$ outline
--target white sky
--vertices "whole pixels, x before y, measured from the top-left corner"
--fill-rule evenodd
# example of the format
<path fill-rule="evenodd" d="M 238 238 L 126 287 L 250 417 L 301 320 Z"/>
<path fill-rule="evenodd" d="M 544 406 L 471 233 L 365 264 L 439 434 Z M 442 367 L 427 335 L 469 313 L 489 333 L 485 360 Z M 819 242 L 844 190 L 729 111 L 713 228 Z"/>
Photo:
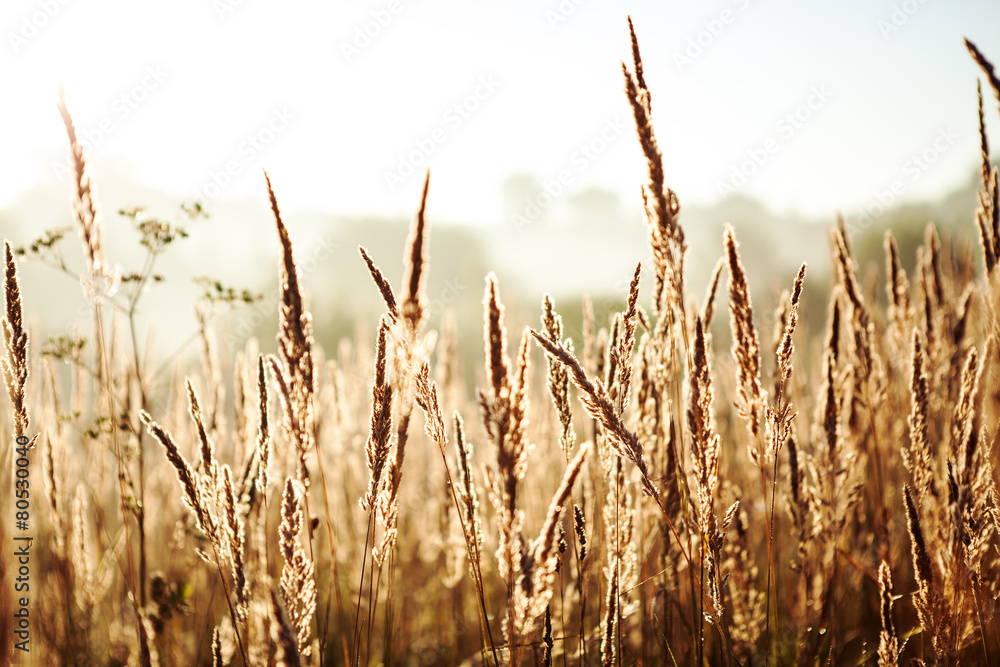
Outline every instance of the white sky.
<path fill-rule="evenodd" d="M 994 1 L 796 2 L 789 0 L 717 0 L 708 2 L 511 0 L 501 3 L 443 0 L 346 2 L 238 0 L 4 0 L 0 15 L 0 91 L 0 207 L 34 184 L 61 179 L 53 165 L 66 154 L 66 140 L 54 103 L 61 81 L 81 134 L 102 135 L 90 154 L 126 157 L 140 181 L 183 195 L 215 194 L 210 176 L 231 162 L 239 170 L 219 197 L 263 193 L 261 168 L 269 171 L 284 208 L 314 208 L 339 213 L 411 215 L 417 202 L 423 166 L 392 189 L 385 178 L 420 144 L 432 144 L 432 209 L 436 219 L 485 223 L 501 219 L 501 183 L 512 172 L 528 172 L 545 179 L 571 169 L 570 190 L 598 184 L 615 190 L 636 208 L 643 167 L 622 88 L 620 60 L 629 56 L 625 15 L 632 13 L 640 41 L 668 178 L 683 203 L 710 203 L 750 152 L 771 151 L 741 189 L 776 208 L 826 216 L 863 207 L 897 179 L 906 182 L 900 200 L 934 198 L 967 179 L 978 157 L 975 108 L 976 68 L 960 41 L 965 34 L 1000 66 L 1000 3 Z M 377 16 L 391 19 L 350 58 L 344 48 Z M 698 36 L 705 45 L 690 64 L 679 65 L 678 58 Z M 463 117 L 451 108 L 477 91 L 482 99 Z M 995 99 L 988 101 L 995 145 L 1000 139 Z M 591 141 L 607 150 L 592 159 L 577 150 Z M 796 128 L 781 119 L 797 110 L 808 118 Z M 560 7 L 574 10 L 563 22 L 549 25 Z M 909 161 L 925 151 L 935 160 L 925 167 Z M 260 134 L 259 150 L 246 140 Z"/>

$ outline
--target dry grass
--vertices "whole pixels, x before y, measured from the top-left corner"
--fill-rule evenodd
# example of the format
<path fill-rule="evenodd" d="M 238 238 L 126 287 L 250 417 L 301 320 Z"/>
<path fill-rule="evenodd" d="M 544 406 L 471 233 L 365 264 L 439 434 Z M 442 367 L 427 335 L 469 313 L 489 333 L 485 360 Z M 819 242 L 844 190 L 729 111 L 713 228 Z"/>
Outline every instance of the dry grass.
<path fill-rule="evenodd" d="M 637 264 L 620 312 L 601 322 L 585 299 L 582 340 L 568 337 L 553 299 L 544 297 L 538 329 L 524 328 L 512 353 L 498 278 L 486 275 L 480 386 L 467 387 L 459 370 L 457 337 L 479 338 L 446 320 L 439 333 L 428 320 L 425 280 L 430 269 L 429 173 L 403 251 L 403 281 L 397 293 L 365 248 L 359 250 L 385 308 L 373 339 L 348 341 L 332 356 L 315 344 L 292 237 L 269 179 L 265 182 L 282 255 L 276 274 L 281 296 L 275 354 L 263 354 L 254 340 L 227 359 L 217 353 L 212 327 L 202 326 L 203 368 L 178 369 L 171 383 L 154 382 L 136 331 L 136 304 L 156 259 L 176 230 L 159 230 L 145 274 L 119 277 L 101 245 L 100 209 L 67 105 L 59 100 L 76 168 L 74 204 L 86 267 L 82 280 L 94 313 L 89 334 L 30 345 L 24 317 L 42 306 L 22 300 L 14 247 L 5 243 L 2 370 L 10 402 L 2 430 L 26 438 L 45 482 L 32 504 L 35 544 L 31 598 L 34 664 L 251 665 L 641 665 L 994 664 L 1000 653 L 1000 493 L 995 466 L 1000 428 L 1000 276 L 1000 194 L 979 97 L 982 173 L 979 212 L 967 231 L 981 240 L 982 267 L 929 227 L 910 278 L 891 232 L 885 235 L 885 292 L 863 280 L 842 220 L 830 233 L 834 274 L 807 284 L 804 264 L 777 305 L 773 341 L 764 337 L 735 234 L 727 225 L 721 257 L 700 306 L 686 296 L 684 235 L 677 195 L 667 187 L 639 46 L 630 21 L 632 62 L 622 71 L 648 173 L 643 191 L 654 284 L 645 286 Z M 828 293 L 826 332 L 809 340 L 798 326 L 800 307 Z M 14 561 L 7 554 L 0 635 L 10 648 Z M 723 271 L 727 271 L 731 345 L 712 322 Z M 1000 87 L 988 58 L 966 42 L 999 102 Z M 12 493 L 0 505 L 11 516 Z"/>

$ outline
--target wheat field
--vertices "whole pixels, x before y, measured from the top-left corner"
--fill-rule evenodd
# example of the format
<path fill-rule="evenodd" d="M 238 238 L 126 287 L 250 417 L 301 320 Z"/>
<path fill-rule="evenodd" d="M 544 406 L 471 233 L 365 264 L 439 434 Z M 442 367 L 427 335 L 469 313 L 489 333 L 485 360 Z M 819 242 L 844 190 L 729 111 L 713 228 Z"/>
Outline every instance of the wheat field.
<path fill-rule="evenodd" d="M 316 344 L 293 239 L 296 221 L 281 217 L 279 184 L 265 181 L 280 254 L 276 343 L 251 339 L 230 359 L 221 352 L 217 332 L 203 319 L 200 364 L 171 368 L 169 382 L 157 382 L 136 315 L 157 260 L 185 231 L 133 214 L 146 261 L 141 272 L 121 275 L 106 255 L 92 178 L 67 105 L 59 101 L 74 166 L 73 211 L 87 269 L 80 276 L 91 307 L 73 334 L 28 330 L 39 305 L 22 298 L 19 264 L 39 261 L 67 274 L 70 229 L 49 230 L 25 248 L 5 242 L 2 368 L 11 407 L 3 413 L 2 532 L 4 547 L 0 608 L 4 661 L 34 665 L 798 665 L 1000 665 L 1000 487 L 996 467 L 1000 426 L 1000 178 L 990 159 L 984 114 L 1000 111 L 1000 83 L 988 58 L 965 42 L 985 86 L 979 91 L 982 190 L 964 242 L 928 228 L 910 277 L 891 232 L 885 234 L 882 272 L 862 273 L 842 220 L 829 230 L 833 275 L 808 277 L 805 263 L 773 305 L 775 332 L 761 331 L 762 302 L 753 300 L 735 232 L 726 226 L 723 253 L 707 286 L 687 284 L 681 204 L 666 182 L 635 30 L 623 82 L 649 175 L 641 190 L 651 259 L 637 257 L 625 302 L 606 320 L 590 304 L 540 303 L 533 328 L 509 329 L 498 277 L 484 276 L 483 330 L 461 330 L 447 316 L 437 331 L 428 323 L 425 279 L 431 270 L 430 172 L 407 239 L 399 238 L 404 279 L 391 285 L 387 259 L 358 250 L 374 284 L 362 286 L 385 310 L 368 331 L 326 352 Z M 260 296 L 206 283 L 210 299 L 236 305 Z M 824 332 L 798 327 L 800 307 L 827 312 Z M 583 310 L 580 336 L 569 336 L 558 308 Z M 482 337 L 482 353 L 465 359 L 459 345 Z"/>

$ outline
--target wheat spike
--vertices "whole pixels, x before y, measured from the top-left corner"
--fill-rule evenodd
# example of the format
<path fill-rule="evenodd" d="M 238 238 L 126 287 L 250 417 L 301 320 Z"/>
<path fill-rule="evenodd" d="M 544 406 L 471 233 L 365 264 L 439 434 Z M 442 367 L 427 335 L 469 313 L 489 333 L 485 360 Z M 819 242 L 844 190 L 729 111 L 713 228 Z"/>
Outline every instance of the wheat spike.
<path fill-rule="evenodd" d="M 206 505 L 203 501 L 201 492 L 195 475 L 190 465 L 180 452 L 172 436 L 156 422 L 144 411 L 140 411 L 140 418 L 150 435 L 164 447 L 166 457 L 174 468 L 183 492 L 184 501 L 190 510 L 195 513 L 199 526 L 205 535 L 211 537 L 214 533 L 214 522 Z"/>
<path fill-rule="evenodd" d="M 994 66 L 977 47 L 973 42 L 966 38 L 962 38 L 967 49 L 986 77 L 997 99 L 998 105 L 998 109 L 1000 109 L 1000 80 L 995 71 Z"/>
<path fill-rule="evenodd" d="M 879 638 L 878 657 L 879 667 L 895 667 L 898 663 L 899 648 L 898 637 L 892 615 L 893 603 L 891 571 L 887 562 L 883 560 L 879 565 L 878 576 L 880 607 L 880 612 L 882 627 Z"/>
<path fill-rule="evenodd" d="M 76 189 L 74 195 L 73 205 L 87 257 L 91 274 L 95 276 L 103 271 L 102 231 L 88 168 L 81 145 L 78 140 L 75 126 L 67 106 L 64 91 L 60 88 L 58 104 L 58 109 L 63 121 L 70 144 Z"/>
<path fill-rule="evenodd" d="M 302 535 L 305 529 L 303 514 L 304 490 L 298 480 L 290 477 L 286 479 L 281 510 L 281 523 L 279 528 L 280 546 L 284 561 L 281 578 L 281 592 L 289 617 L 290 626 L 294 629 L 298 653 L 304 657 L 308 657 L 310 650 L 311 619 L 316 609 L 316 591 L 314 579 L 314 565 L 309 559 L 301 543 Z"/>
<path fill-rule="evenodd" d="M 372 508 L 380 483 L 383 470 L 388 458 L 392 423 L 391 411 L 393 392 L 386 375 L 388 323 L 383 318 L 379 328 L 376 349 L 375 374 L 371 397 L 370 433 L 366 447 L 366 461 L 370 476 L 366 493 L 359 502 L 362 509 L 367 511 Z"/>
<path fill-rule="evenodd" d="M 555 578 L 558 567 L 558 529 L 561 525 L 565 510 L 569 503 L 574 485 L 592 448 L 591 442 L 583 444 L 567 467 L 562 480 L 551 501 L 533 553 L 534 575 L 532 583 L 532 593 L 528 606 L 528 613 L 524 621 L 525 627 L 530 627 L 536 619 L 544 613 L 552 597 Z"/>
<path fill-rule="evenodd" d="M 279 356 L 269 358 L 279 386 L 279 394 L 284 410 L 283 426 L 287 436 L 297 449 L 299 461 L 298 478 L 307 484 L 306 455 L 314 446 L 314 419 L 313 406 L 315 389 L 312 347 L 312 319 L 304 304 L 300 286 L 299 271 L 294 255 L 293 244 L 282 219 L 269 177 L 265 174 L 269 198 L 282 249 L 282 257 L 280 265 L 280 279 L 281 301 L 277 339 L 279 347 Z"/>
<path fill-rule="evenodd" d="M 426 203 L 428 193 L 430 173 L 428 169 L 425 178 L 419 208 L 411 228 L 407 252 L 404 258 L 404 283 L 406 294 L 402 307 L 402 313 L 410 325 L 411 331 L 417 332 L 424 316 L 424 307 L 421 296 L 424 272 L 424 267 L 427 262 L 425 213 Z"/>
<path fill-rule="evenodd" d="M 763 433 L 762 422 L 766 404 L 765 394 L 761 382 L 761 362 L 759 341 L 753 318 L 753 311 L 750 293 L 733 228 L 727 224 L 724 235 L 729 271 L 730 325 L 733 339 L 732 354 L 737 364 L 738 396 L 738 413 L 746 420 L 752 439 L 748 446 L 748 452 L 755 465 L 761 466 L 766 462 L 760 450 Z"/>
<path fill-rule="evenodd" d="M 4 241 L 4 291 L 5 307 L 2 325 L 3 337 L 6 354 L 0 360 L 0 370 L 2 370 L 11 407 L 14 437 L 26 435 L 29 423 L 29 417 L 25 389 L 29 373 L 28 356 L 28 336 L 23 326 L 23 308 L 17 267 L 10 242 Z"/>
<path fill-rule="evenodd" d="M 398 307 L 391 286 L 382 273 L 379 267 L 376 266 L 364 247 L 358 246 L 359 252 L 364 260 L 373 280 L 378 288 L 381 295 L 386 306 L 387 312 L 393 322 L 398 316 Z"/>
<path fill-rule="evenodd" d="M 627 428 L 620 416 L 615 410 L 607 391 L 599 380 L 595 386 L 587 375 L 578 359 L 562 345 L 531 329 L 531 334 L 539 345 L 550 355 L 568 368 L 573 382 L 581 391 L 580 400 L 590 416 L 601 424 L 609 436 L 610 443 L 618 455 L 632 462 L 640 471 L 642 488 L 646 494 L 656 499 L 661 495 L 649 477 L 649 470 L 643 454 L 643 448 L 637 436 Z"/>

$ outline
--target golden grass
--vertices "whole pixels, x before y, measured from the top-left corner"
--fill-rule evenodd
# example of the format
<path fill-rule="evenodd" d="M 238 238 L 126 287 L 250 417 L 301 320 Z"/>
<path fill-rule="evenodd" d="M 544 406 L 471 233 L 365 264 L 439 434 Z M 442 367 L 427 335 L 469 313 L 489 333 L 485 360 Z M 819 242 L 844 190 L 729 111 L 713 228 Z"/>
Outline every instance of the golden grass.
<path fill-rule="evenodd" d="M 99 207 L 65 99 L 59 102 L 76 168 L 74 208 L 82 239 L 93 332 L 83 344 L 65 339 L 30 346 L 24 316 L 38 306 L 22 299 L 15 248 L 5 242 L 2 370 L 10 403 L 3 430 L 42 447 L 43 492 L 33 496 L 32 655 L 35 664 L 250 665 L 640 665 L 991 664 L 1000 654 L 1000 493 L 995 466 L 1000 428 L 1000 277 L 1000 186 L 988 152 L 981 89 L 978 106 L 982 171 L 979 209 L 967 232 L 980 237 L 983 268 L 929 226 L 910 277 L 892 233 L 885 233 L 885 293 L 862 278 L 843 220 L 832 231 L 826 332 L 809 340 L 799 326 L 800 309 L 823 290 L 802 266 L 777 304 L 773 340 L 764 339 L 734 230 L 724 228 L 724 249 L 699 306 L 685 294 L 685 241 L 677 195 L 667 187 L 637 37 L 629 20 L 632 64 L 621 67 L 648 175 L 642 189 L 654 280 L 647 290 L 637 263 L 621 310 L 604 323 L 584 298 L 581 340 L 570 337 L 550 295 L 543 298 L 539 327 L 523 329 L 512 357 L 499 279 L 485 276 L 480 386 L 467 388 L 459 369 L 458 336 L 480 336 L 428 321 L 426 278 L 430 270 L 427 176 L 403 253 L 403 281 L 396 293 L 366 249 L 358 249 L 385 307 L 373 339 L 347 341 L 329 357 L 315 342 L 292 237 L 269 178 L 266 186 L 280 250 L 277 353 L 263 355 L 256 340 L 223 359 L 202 320 L 203 369 L 178 368 L 168 387 L 153 382 L 135 329 L 135 298 L 116 300 L 117 281 L 144 283 L 169 240 L 149 245 L 148 273 L 121 278 L 103 253 Z M 723 271 L 728 273 L 730 355 L 723 354 L 725 329 L 711 327 Z M 0 635 L 11 647 L 14 561 L 7 554 Z M 1000 87 L 988 58 L 965 42 L 999 102 Z M 12 494 L 1 494 L 0 506 L 11 516 Z M 222 371 L 233 367 L 232 401 Z M 57 234 L 35 245 L 52 252 Z"/>

